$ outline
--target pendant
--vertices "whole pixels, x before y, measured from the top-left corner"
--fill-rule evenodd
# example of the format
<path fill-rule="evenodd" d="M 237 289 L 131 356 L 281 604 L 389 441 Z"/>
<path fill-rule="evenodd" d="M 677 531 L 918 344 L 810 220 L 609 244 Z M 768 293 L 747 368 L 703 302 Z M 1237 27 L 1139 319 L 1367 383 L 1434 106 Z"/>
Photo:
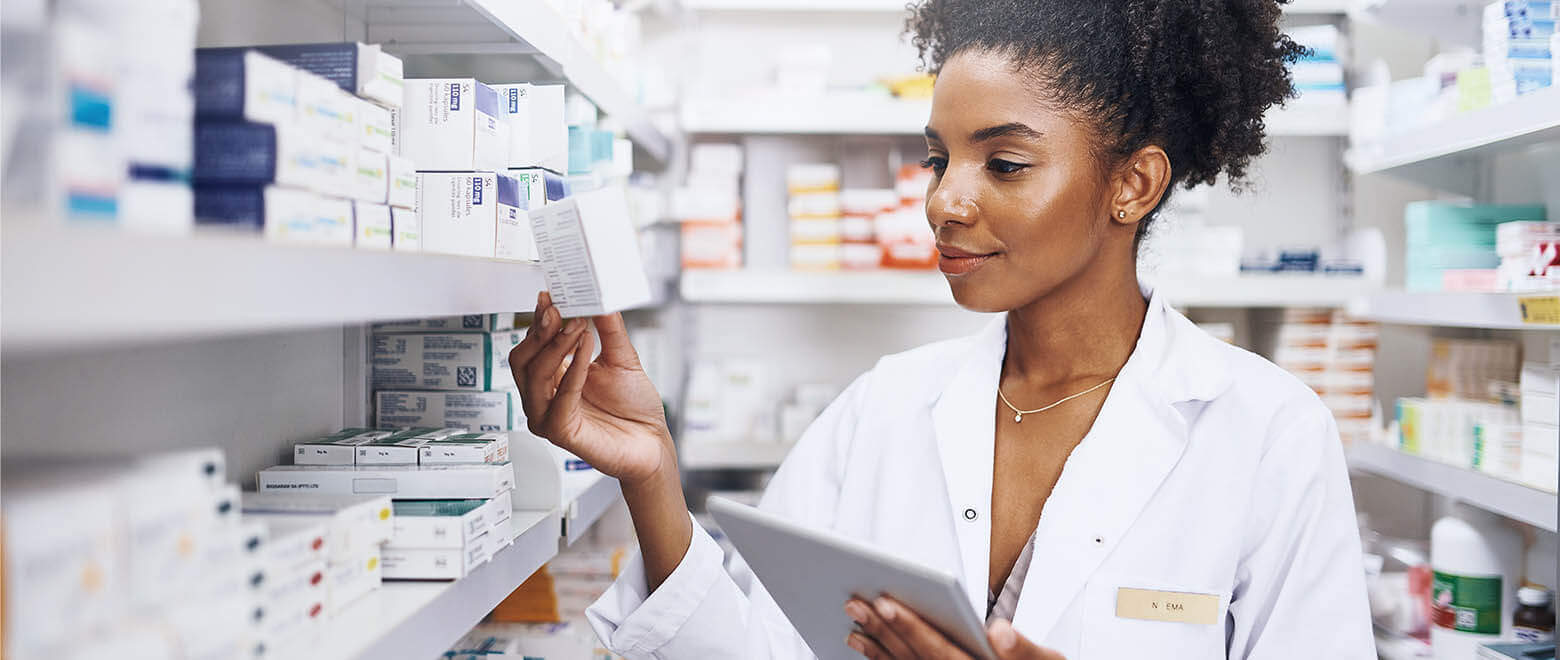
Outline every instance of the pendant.
<path fill-rule="evenodd" d="M 1015 423 L 1021 423 L 1023 418 L 1023 417 L 1022 413 L 1016 413 L 1014 419 Z"/>

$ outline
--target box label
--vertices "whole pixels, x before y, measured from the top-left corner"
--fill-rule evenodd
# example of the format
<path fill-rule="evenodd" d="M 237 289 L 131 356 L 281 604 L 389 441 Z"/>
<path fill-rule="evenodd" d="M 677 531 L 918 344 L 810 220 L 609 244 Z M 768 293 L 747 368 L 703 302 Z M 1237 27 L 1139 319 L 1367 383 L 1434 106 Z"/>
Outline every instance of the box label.
<path fill-rule="evenodd" d="M 1431 620 L 1436 626 L 1446 629 L 1479 634 L 1501 634 L 1502 577 L 1498 576 L 1488 577 L 1463 576 L 1436 571 L 1433 576 L 1431 606 Z"/>

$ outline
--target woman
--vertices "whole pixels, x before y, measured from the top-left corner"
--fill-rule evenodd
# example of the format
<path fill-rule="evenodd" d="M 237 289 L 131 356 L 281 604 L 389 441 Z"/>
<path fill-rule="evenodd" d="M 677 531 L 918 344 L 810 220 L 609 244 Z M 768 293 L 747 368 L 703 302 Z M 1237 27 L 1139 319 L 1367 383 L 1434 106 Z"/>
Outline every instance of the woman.
<path fill-rule="evenodd" d="M 937 79 L 926 137 L 932 179 L 925 208 L 941 254 L 940 266 L 960 306 L 1005 315 L 977 336 L 890 355 L 855 381 L 809 429 L 771 481 L 762 508 L 868 542 L 960 576 L 973 606 L 986 613 L 991 641 L 1003 658 L 1374 658 L 1350 488 L 1332 417 L 1312 392 L 1265 360 L 1210 338 L 1135 280 L 1136 247 L 1173 185 L 1211 184 L 1222 174 L 1238 182 L 1264 146 L 1263 113 L 1293 93 L 1286 67 L 1302 50 L 1277 30 L 1281 7 L 1272 0 L 927 0 L 913 9 L 908 30 Z M 689 516 L 659 397 L 643 374 L 618 316 L 594 319 L 602 346 L 598 360 L 584 319 L 565 321 L 542 295 L 533 327 L 511 358 L 532 430 L 621 480 L 642 551 L 588 616 L 610 649 L 632 658 L 804 658 L 812 654 L 741 562 L 726 572 L 718 546 Z M 850 646 L 870 658 L 957 658 L 965 655 L 902 604 L 849 602 L 842 613 L 859 624 Z M 1172 600 L 1181 611 L 1172 617 L 1153 607 Z"/>

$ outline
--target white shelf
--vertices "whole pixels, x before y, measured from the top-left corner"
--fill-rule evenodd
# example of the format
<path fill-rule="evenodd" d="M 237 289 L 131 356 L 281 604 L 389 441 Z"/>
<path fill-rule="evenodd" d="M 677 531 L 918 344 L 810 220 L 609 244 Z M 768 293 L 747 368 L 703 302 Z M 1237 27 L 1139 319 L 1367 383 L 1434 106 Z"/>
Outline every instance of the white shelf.
<path fill-rule="evenodd" d="M 516 511 L 511 522 L 516 533 L 514 544 L 497 552 L 494 558 L 460 580 L 444 582 L 413 582 L 391 581 L 348 608 L 326 626 L 316 658 L 376 660 L 436 658 L 473 627 L 518 586 L 558 552 L 562 515 L 560 511 L 542 512 Z"/>
<path fill-rule="evenodd" d="M 938 272 L 875 271 L 822 273 L 746 270 L 688 270 L 682 275 L 681 294 L 688 302 L 740 304 L 883 304 L 950 305 L 954 302 L 944 277 Z M 1358 278 L 1274 275 L 1227 278 L 1161 280 L 1157 287 L 1172 304 L 1183 307 L 1291 307 L 1300 306 L 1341 307 L 1373 290 L 1373 286 Z"/>
<path fill-rule="evenodd" d="M 1383 173 L 1407 179 L 1444 190 L 1472 195 L 1479 179 L 1472 166 L 1481 158 L 1541 143 L 1560 141 L 1560 88 L 1550 88 L 1519 97 L 1512 101 L 1455 117 L 1384 138 L 1378 148 L 1359 151 L 1351 156 L 1351 167 L 1359 174 Z"/>
<path fill-rule="evenodd" d="M 1351 468 L 1389 478 L 1421 489 L 1448 497 L 1551 532 L 1557 529 L 1557 495 L 1523 485 L 1499 479 L 1477 471 L 1461 468 L 1406 454 L 1385 446 L 1370 444 L 1357 444 L 1348 450 L 1348 461 Z"/>
<path fill-rule="evenodd" d="M 922 136 L 931 108 L 930 100 L 903 100 L 868 93 L 852 94 L 841 93 L 812 98 L 785 96 L 761 96 L 734 98 L 693 98 L 684 101 L 681 112 L 682 129 L 690 133 L 715 134 L 773 134 Z M 1348 135 L 1349 115 L 1346 105 L 1295 102 L 1270 114 L 1266 119 L 1269 135 L 1304 137 L 1308 136 L 1339 137 Z"/>
<path fill-rule="evenodd" d="M 597 521 L 606 510 L 619 500 L 621 493 L 619 482 L 595 470 L 566 473 L 563 478 L 564 493 L 566 505 L 562 522 L 562 533 L 565 544 L 572 545 Z"/>
<path fill-rule="evenodd" d="M 1415 293 L 1398 290 L 1378 292 L 1360 299 L 1350 308 L 1350 312 L 1358 317 L 1394 324 L 1521 330 L 1560 330 L 1560 325 L 1524 323 L 1521 312 L 1522 299 L 1532 297 L 1560 297 L 1560 292 L 1521 294 L 1465 293 Z"/>
<path fill-rule="evenodd" d="M 595 103 L 608 116 L 625 127 L 628 137 L 659 163 L 666 163 L 671 155 L 673 141 L 651 122 L 648 112 L 640 105 L 635 92 L 613 77 L 597 59 L 566 19 L 547 0 L 332 0 L 336 3 L 363 9 L 368 41 L 382 43 L 387 51 L 400 55 L 458 55 L 491 56 L 524 55 L 533 57 Z"/>
<path fill-rule="evenodd" d="M 518 311 L 531 308 L 546 283 L 539 265 L 449 256 L 301 246 L 269 242 L 251 235 L 146 236 L 105 227 L 6 227 L 0 246 L 0 298 L 5 302 L 0 327 L 0 342 L 9 353 L 130 344 L 182 338 L 362 323 L 403 318 Z"/>
<path fill-rule="evenodd" d="M 681 0 L 682 6 L 690 10 L 707 11 L 815 12 L 821 11 L 852 12 L 905 13 L 907 4 L 906 0 L 798 0 L 791 2 L 780 0 Z M 1343 14 L 1348 6 L 1347 0 L 1297 0 L 1285 8 L 1286 13 L 1301 14 Z"/>
<path fill-rule="evenodd" d="M 778 467 L 792 448 L 793 444 L 780 442 L 766 443 L 744 442 L 684 442 L 679 445 L 679 465 L 684 470 L 754 469 L 772 469 Z"/>

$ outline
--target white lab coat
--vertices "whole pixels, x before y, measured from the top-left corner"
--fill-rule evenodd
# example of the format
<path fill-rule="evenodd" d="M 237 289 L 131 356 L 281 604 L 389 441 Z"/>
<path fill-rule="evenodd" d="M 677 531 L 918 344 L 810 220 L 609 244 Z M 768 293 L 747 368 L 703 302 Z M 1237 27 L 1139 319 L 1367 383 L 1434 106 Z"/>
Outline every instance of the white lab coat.
<path fill-rule="evenodd" d="M 1074 660 L 1163 658 L 1340 659 L 1375 658 L 1351 488 L 1333 418 L 1315 394 L 1290 375 L 1259 357 L 1214 339 L 1153 295 L 1137 345 L 1111 390 L 1093 427 L 1069 457 L 1038 523 L 1036 547 L 1013 622 L 1019 633 Z M 887 356 L 853 383 L 807 431 L 770 482 L 760 507 L 801 522 L 875 544 L 917 562 L 959 575 L 972 607 L 984 614 L 987 596 L 996 391 L 1006 344 L 1005 318 L 999 318 L 980 334 Z M 728 571 L 716 542 L 696 524 L 691 547 L 671 576 L 648 598 L 643 563 L 631 558 L 617 583 L 586 612 L 591 624 L 610 650 L 630 658 L 812 658 L 810 651 L 740 559 Z M 1120 587 L 1218 595 L 1217 624 L 1174 623 L 1117 617 L 1114 597 Z"/>

